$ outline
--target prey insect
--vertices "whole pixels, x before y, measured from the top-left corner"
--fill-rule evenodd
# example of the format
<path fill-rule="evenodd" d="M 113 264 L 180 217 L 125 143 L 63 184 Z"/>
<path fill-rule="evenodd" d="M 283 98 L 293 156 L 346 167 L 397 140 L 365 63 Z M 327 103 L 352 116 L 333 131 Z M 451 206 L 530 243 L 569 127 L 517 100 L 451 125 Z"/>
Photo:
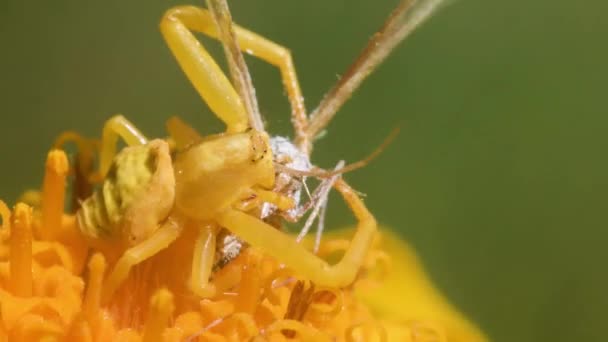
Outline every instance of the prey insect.
<path fill-rule="evenodd" d="M 225 0 L 207 0 L 208 9 L 189 6 L 176 7 L 167 11 L 160 22 L 161 32 L 180 66 L 199 94 L 213 112 L 226 126 L 225 132 L 204 137 L 178 119 L 168 120 L 169 140 L 148 139 L 131 122 L 119 115 L 108 120 L 104 126 L 100 148 L 99 171 L 89 178 L 103 180 L 97 190 L 82 202 L 77 215 L 80 230 L 96 248 L 117 253 L 118 258 L 104 285 L 104 300 L 108 299 L 127 277 L 131 268 L 163 250 L 177 239 L 184 229 L 197 229 L 189 286 L 193 292 L 203 297 L 214 295 L 214 288 L 209 282 L 217 257 L 218 241 L 233 236 L 275 258 L 302 276 L 321 286 L 341 287 L 349 285 L 355 278 L 376 232 L 376 221 L 357 194 L 339 175 L 363 164 L 339 165 L 329 172 L 309 162 L 314 139 L 370 72 L 383 61 L 392 49 L 436 9 L 441 0 L 401 1 L 382 28 L 372 39 L 361 55 L 311 114 L 307 114 L 290 52 L 285 48 L 233 23 Z M 335 264 L 329 264 L 270 223 L 283 219 L 297 221 L 310 209 L 313 216 L 324 210 L 329 188 L 337 189 L 358 221 L 354 235 L 343 257 Z M 280 137 L 270 137 L 264 128 L 251 79 L 241 51 L 262 59 L 279 68 L 291 107 L 295 141 Z M 221 41 L 227 58 L 232 82 L 224 74 L 193 32 L 199 32 Z M 323 179 L 308 204 L 300 204 L 304 176 Z M 128 146 L 117 153 L 116 144 L 121 137 Z"/>

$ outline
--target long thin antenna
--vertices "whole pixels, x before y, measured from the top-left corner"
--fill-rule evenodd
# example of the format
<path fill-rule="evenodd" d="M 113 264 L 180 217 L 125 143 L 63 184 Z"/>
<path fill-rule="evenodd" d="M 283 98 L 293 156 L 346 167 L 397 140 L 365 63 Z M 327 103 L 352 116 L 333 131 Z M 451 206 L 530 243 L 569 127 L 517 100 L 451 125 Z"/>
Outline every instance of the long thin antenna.
<path fill-rule="evenodd" d="M 222 43 L 228 64 L 233 83 L 243 102 L 248 113 L 250 126 L 258 131 L 264 131 L 264 127 L 251 77 L 246 64 L 242 53 L 238 45 L 234 32 L 232 24 L 232 18 L 226 0 L 206 0 L 207 6 L 211 13 L 216 23 L 218 30 L 218 38 Z"/>
<path fill-rule="evenodd" d="M 396 126 L 390 133 L 380 146 L 379 146 L 366 157 L 360 160 L 342 167 L 329 171 L 318 168 L 313 168 L 313 170 L 307 171 L 293 169 L 279 163 L 275 163 L 275 170 L 296 176 L 303 177 L 329 178 L 335 175 L 347 173 L 361 168 L 369 164 L 374 159 L 380 155 L 396 138 L 400 132 L 400 128 Z"/>
<path fill-rule="evenodd" d="M 363 51 L 338 82 L 325 96 L 319 105 L 311 115 L 307 132 L 311 140 L 327 125 L 339 109 L 360 85 L 365 78 L 388 56 L 390 52 L 416 28 L 432 15 L 445 0 L 402 0 L 391 14 L 380 30 L 372 37 Z"/>
<path fill-rule="evenodd" d="M 326 204 L 328 198 L 329 192 L 337 180 L 340 176 L 340 174 L 336 174 L 330 178 L 325 180 L 319 185 L 320 191 L 320 195 L 318 200 L 313 205 L 313 209 L 296 239 L 298 243 L 306 236 L 313 224 L 315 219 L 319 218 L 322 221 L 325 217 L 318 217 L 321 210 Z M 344 161 L 339 161 L 334 170 L 337 170 L 344 167 Z M 321 221 L 320 222 L 319 230 L 322 228 L 324 223 Z M 315 243 L 315 250 L 319 248 Z"/>

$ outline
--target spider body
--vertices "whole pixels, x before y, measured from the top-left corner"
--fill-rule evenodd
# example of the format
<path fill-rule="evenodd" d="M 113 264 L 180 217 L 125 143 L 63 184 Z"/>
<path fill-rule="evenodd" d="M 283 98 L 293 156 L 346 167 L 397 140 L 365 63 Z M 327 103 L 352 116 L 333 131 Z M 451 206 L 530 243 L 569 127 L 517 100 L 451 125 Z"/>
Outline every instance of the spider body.
<path fill-rule="evenodd" d="M 426 7 L 409 17 L 410 1 L 403 0 L 355 63 L 310 116 L 306 112 L 290 53 L 287 49 L 232 23 L 226 0 L 206 0 L 210 11 L 192 6 L 175 7 L 166 12 L 161 21 L 161 32 L 180 66 L 199 94 L 213 112 L 226 126 L 226 132 L 204 137 L 178 119 L 167 121 L 170 140 L 149 140 L 130 122 L 119 114 L 106 121 L 102 134 L 99 159 L 99 171 L 90 177 L 90 181 L 103 180 L 96 192 L 84 201 L 77 214 L 80 231 L 91 240 L 93 247 L 108 250 L 118 258 L 105 281 L 102 301 L 107 301 L 127 277 L 132 267 L 156 254 L 175 241 L 186 227 L 197 230 L 189 286 L 192 292 L 202 297 L 214 296 L 216 290 L 208 281 L 214 269 L 231 260 L 245 244 L 275 258 L 298 274 L 320 286 L 337 287 L 349 286 L 355 278 L 376 233 L 376 221 L 354 190 L 335 171 L 329 179 L 323 181 L 308 203 L 301 204 L 300 198 L 305 187 L 304 177 L 325 171 L 310 163 L 312 141 L 364 78 L 411 29 L 411 19 L 416 24 L 431 11 Z M 313 219 L 331 187 L 340 193 L 357 220 L 355 233 L 342 258 L 336 264 L 329 264 L 290 236 L 268 223 L 280 218 L 295 222 L 313 206 Z M 270 139 L 264 129 L 251 81 L 240 50 L 267 61 L 279 68 L 292 109 L 295 140 L 277 137 Z M 224 46 L 232 79 L 231 83 L 192 32 L 199 32 L 220 40 Z M 120 137 L 130 146 L 116 153 L 116 143 Z"/>
<path fill-rule="evenodd" d="M 272 162 L 272 154 L 267 135 L 253 130 L 248 132 L 222 135 L 195 145 L 182 152 L 177 154 L 174 163 L 174 169 L 176 181 L 176 209 L 191 218 L 201 221 L 212 220 L 218 213 L 247 195 L 254 185 L 270 190 L 274 184 L 274 170 Z"/>
<path fill-rule="evenodd" d="M 272 154 L 268 147 L 268 138 L 263 134 L 251 130 L 245 133 L 225 134 L 212 136 L 171 157 L 168 143 L 163 140 L 155 139 L 144 145 L 126 147 L 116 155 L 102 183 L 95 193 L 84 201 L 77 214 L 80 230 L 98 246 L 109 244 L 131 247 L 150 237 L 160 223 L 166 220 L 170 213 L 203 222 L 212 220 L 216 214 L 251 193 L 253 186 L 271 188 L 274 183 L 274 171 L 272 163 Z"/>
<path fill-rule="evenodd" d="M 118 245 L 131 247 L 141 242 L 151 234 L 158 223 L 167 217 L 173 206 L 175 195 L 175 178 L 171 165 L 171 161 L 168 144 L 162 140 L 153 140 L 149 144 L 127 147 L 117 155 L 100 187 L 89 197 L 81 203 L 81 208 L 77 214 L 80 231 L 98 246 L 105 244 Z"/>

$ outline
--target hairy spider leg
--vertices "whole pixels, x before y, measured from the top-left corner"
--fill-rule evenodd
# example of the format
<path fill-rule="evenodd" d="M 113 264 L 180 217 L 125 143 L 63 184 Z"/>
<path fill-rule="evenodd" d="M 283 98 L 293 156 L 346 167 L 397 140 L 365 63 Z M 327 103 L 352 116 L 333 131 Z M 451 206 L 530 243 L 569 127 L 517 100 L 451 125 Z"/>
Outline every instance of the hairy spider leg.
<path fill-rule="evenodd" d="M 196 85 L 214 82 L 220 83 L 219 79 L 210 81 L 209 71 L 214 75 L 221 70 L 207 70 L 205 63 L 213 61 L 198 41 L 183 26 L 191 30 L 205 34 L 218 40 L 218 34 L 212 15 L 208 10 L 192 6 L 180 6 L 169 10 L 165 15 L 161 24 L 161 29 L 184 70 L 209 105 L 213 109 L 211 101 L 225 101 L 237 95 L 233 88 L 227 93 L 222 93 L 218 86 L 218 91 L 208 94 L 206 98 L 203 89 Z M 250 31 L 236 25 L 232 25 L 240 49 L 251 55 L 255 56 L 279 68 L 284 86 L 292 109 L 292 120 L 298 146 L 305 146 L 308 142 L 306 109 L 290 51 L 286 48 Z M 171 44 L 181 44 L 178 50 L 174 49 Z M 221 118 L 224 114 L 216 111 L 217 115 Z M 201 61 L 197 62 L 197 57 L 202 57 Z M 223 75 L 221 83 L 226 79 Z M 243 107 L 239 99 L 239 106 Z M 178 53 L 182 56 L 180 61 Z M 199 66 L 193 65 L 199 62 Z M 207 99 L 214 97 L 220 98 Z"/>
<path fill-rule="evenodd" d="M 340 179 L 333 185 L 341 194 L 358 221 L 357 230 L 348 248 L 340 261 L 336 264 L 330 265 L 325 261 L 312 253 L 296 242 L 291 236 L 287 235 L 264 222 L 254 217 L 233 209 L 229 209 L 219 214 L 216 218 L 217 222 L 253 246 L 262 249 L 265 253 L 269 254 L 320 286 L 340 287 L 347 286 L 355 279 L 356 275 L 373 240 L 377 229 L 376 221 L 353 189 L 344 180 Z"/>

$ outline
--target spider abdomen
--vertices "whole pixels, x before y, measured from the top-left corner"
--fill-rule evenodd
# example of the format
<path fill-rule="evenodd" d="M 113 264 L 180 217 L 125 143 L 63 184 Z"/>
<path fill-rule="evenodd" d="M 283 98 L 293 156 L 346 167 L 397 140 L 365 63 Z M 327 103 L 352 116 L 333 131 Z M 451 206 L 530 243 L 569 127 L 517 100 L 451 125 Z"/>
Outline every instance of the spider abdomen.
<path fill-rule="evenodd" d="M 127 147 L 117 154 L 108 173 L 100 187 L 88 198 L 83 202 L 77 216 L 80 230 L 87 236 L 94 239 L 124 239 L 129 245 L 142 240 L 155 230 L 159 222 L 166 218 L 173 205 L 175 183 L 168 144 L 162 140 L 154 140 L 145 145 Z"/>

